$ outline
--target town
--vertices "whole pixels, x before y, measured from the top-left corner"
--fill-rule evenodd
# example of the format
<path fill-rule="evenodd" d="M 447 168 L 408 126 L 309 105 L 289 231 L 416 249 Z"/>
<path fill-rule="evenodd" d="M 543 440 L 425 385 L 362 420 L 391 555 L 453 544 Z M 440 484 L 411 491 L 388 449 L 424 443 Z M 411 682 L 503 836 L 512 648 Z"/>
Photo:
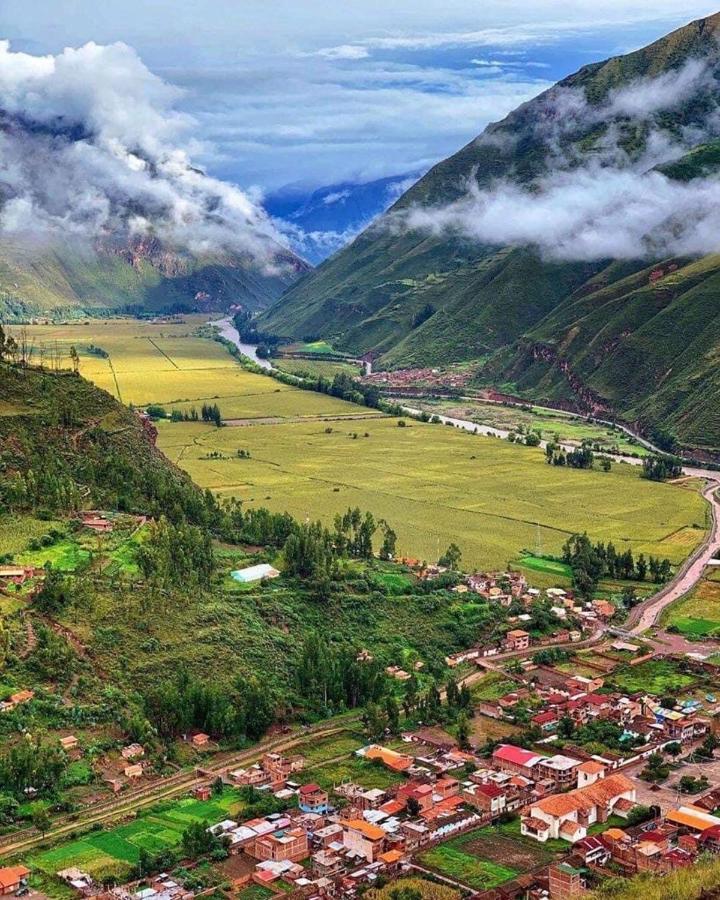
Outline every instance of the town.
<path fill-rule="evenodd" d="M 462 576 L 449 592 L 477 595 L 502 610 L 507 629 L 499 639 L 446 656 L 448 682 L 434 715 L 412 727 L 364 722 L 364 734 L 382 729 L 363 745 L 361 722 L 337 727 L 338 736 L 310 738 L 299 732 L 273 741 L 293 748 L 242 753 L 243 765 L 226 764 L 213 736 L 195 730 L 184 738 L 197 762 L 166 811 L 146 814 L 128 807 L 117 826 L 110 823 L 48 851 L 12 854 L 12 833 L 0 838 L 0 853 L 8 846 L 12 863 L 0 868 L 0 893 L 41 899 L 45 894 L 114 900 L 170 900 L 210 895 L 254 900 L 273 896 L 354 898 L 396 880 L 419 879 L 449 888 L 459 896 L 496 900 L 580 897 L 609 878 L 650 872 L 660 877 L 720 852 L 720 763 L 717 758 L 720 706 L 711 688 L 717 681 L 717 665 L 702 653 L 663 647 L 661 635 L 634 637 L 611 623 L 617 608 L 605 599 L 579 600 L 572 588 L 532 588 L 522 573 L 510 571 Z M 107 757 L 103 778 L 113 796 L 132 798 L 163 789 L 144 746 L 136 740 Z M 407 670 L 395 665 L 385 667 L 404 707 L 424 672 L 419 658 Z M 405 558 L 395 563 L 428 583 L 447 575 L 448 567 Z M 0 573 L 7 587 L 29 586 L 44 576 L 30 567 L 4 566 Z M 69 760 L 81 761 L 89 748 L 70 731 L 57 741 Z M 154 818 L 177 829 L 179 847 L 171 851 L 155 837 Z M 240 582 L 279 577 L 269 566 L 254 566 L 232 574 Z M 80 518 L 83 527 L 108 533 L 112 518 L 95 511 Z M 4 712 L 35 700 L 30 688 L 11 695 L 0 706 Z M 127 860 L 123 866 L 89 865 L 97 846 L 101 858 Z M 372 652 L 359 650 L 357 664 L 373 664 Z M 126 855 L 116 848 L 125 841 L 141 855 Z M 538 629 L 537 609 L 545 610 L 547 623 Z"/>

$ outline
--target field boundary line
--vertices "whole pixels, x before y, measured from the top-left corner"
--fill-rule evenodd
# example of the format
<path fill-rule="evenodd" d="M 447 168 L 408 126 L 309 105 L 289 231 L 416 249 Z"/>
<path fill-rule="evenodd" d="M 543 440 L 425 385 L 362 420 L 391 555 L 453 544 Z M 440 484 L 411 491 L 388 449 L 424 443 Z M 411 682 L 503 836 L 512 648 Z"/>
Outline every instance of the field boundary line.
<path fill-rule="evenodd" d="M 180 368 L 168 354 L 158 346 L 156 342 L 151 338 L 147 337 L 148 342 L 150 342 L 160 354 L 166 358 L 177 371 L 182 371 Z"/>
<path fill-rule="evenodd" d="M 114 381 L 119 402 L 123 404 L 122 395 L 120 389 L 119 384 L 114 366 L 112 360 L 113 359 L 108 355 L 108 362 Z"/>

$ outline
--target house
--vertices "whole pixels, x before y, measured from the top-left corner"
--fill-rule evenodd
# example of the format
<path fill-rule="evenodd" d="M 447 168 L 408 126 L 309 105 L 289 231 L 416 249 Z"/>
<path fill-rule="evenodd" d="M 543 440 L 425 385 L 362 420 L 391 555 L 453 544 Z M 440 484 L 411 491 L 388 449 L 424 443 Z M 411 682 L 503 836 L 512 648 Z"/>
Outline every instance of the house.
<path fill-rule="evenodd" d="M 72 750 L 78 747 L 79 741 L 77 737 L 73 735 L 67 735 L 69 736 L 62 737 L 59 742 L 63 750 L 67 751 Z"/>
<path fill-rule="evenodd" d="M 291 828 L 293 829 L 281 830 L 259 836 L 247 852 L 257 859 L 279 862 L 288 860 L 296 862 L 305 858 L 309 855 L 308 839 L 307 832 L 301 828 Z"/>
<path fill-rule="evenodd" d="M 15 706 L 29 701 L 34 698 L 35 694 L 34 690 L 23 690 L 9 696 L 9 703 Z"/>
<path fill-rule="evenodd" d="M 82 517 L 82 525 L 98 533 L 110 533 L 113 529 L 113 523 L 104 517 L 87 514 Z"/>
<path fill-rule="evenodd" d="M 528 648 L 530 644 L 530 637 L 529 633 L 520 629 L 515 629 L 507 632 L 505 639 L 505 649 L 509 651 L 520 651 Z"/>
<path fill-rule="evenodd" d="M 397 798 L 407 804 L 411 799 L 417 803 L 419 811 L 429 809 L 434 803 L 434 789 L 432 784 L 416 780 L 411 780 L 400 786 L 397 791 Z"/>
<path fill-rule="evenodd" d="M 586 888 L 586 873 L 566 863 L 559 863 L 549 867 L 549 884 L 550 896 L 555 900 L 572 900 L 572 898 L 580 897 L 587 893 Z"/>
<path fill-rule="evenodd" d="M 212 792 L 210 785 L 199 785 L 194 788 L 192 792 L 193 797 L 197 800 L 203 801 L 207 801 L 211 798 Z"/>
<path fill-rule="evenodd" d="M 22 865 L 13 866 L 0 868 L 0 895 L 8 895 L 13 894 L 21 888 L 25 886 L 31 871 Z"/>
<path fill-rule="evenodd" d="M 554 733 L 557 729 L 559 721 L 559 715 L 557 711 L 545 710 L 535 715 L 531 718 L 531 722 L 538 727 L 541 731 L 549 733 Z"/>
<path fill-rule="evenodd" d="M 123 759 L 130 760 L 143 757 L 145 753 L 143 746 L 138 743 L 132 743 L 121 749 L 121 755 Z"/>
<path fill-rule="evenodd" d="M 679 826 L 689 831 L 701 834 L 710 829 L 715 827 L 720 826 L 720 818 L 709 813 L 699 807 L 689 804 L 668 812 L 665 817 L 666 822 Z"/>
<path fill-rule="evenodd" d="M 267 564 L 256 565 L 237 570 L 231 571 L 231 576 L 235 581 L 245 584 L 267 579 L 279 577 L 280 573 L 277 569 Z"/>
<path fill-rule="evenodd" d="M 497 747 L 493 752 L 492 758 L 494 766 L 502 771 L 525 776 L 531 778 L 535 777 L 537 765 L 547 757 L 509 744 L 504 744 Z"/>
<path fill-rule="evenodd" d="M 372 745 L 357 752 L 362 756 L 371 761 L 378 760 L 389 769 L 396 772 L 406 772 L 412 765 L 414 760 L 410 756 L 376 745 Z"/>
<path fill-rule="evenodd" d="M 316 783 L 310 783 L 300 787 L 298 791 L 298 805 L 301 811 L 323 814 L 327 813 L 329 809 L 329 802 L 328 793 Z"/>
<path fill-rule="evenodd" d="M 580 761 L 561 754 L 557 754 L 549 758 L 542 760 L 538 765 L 538 774 L 541 779 L 547 779 L 552 781 L 556 790 L 561 790 L 575 783 L 577 779 L 577 772 L 580 765 Z"/>
<path fill-rule="evenodd" d="M 504 812 L 507 800 L 505 790 L 492 782 L 472 783 L 464 785 L 461 794 L 462 799 L 471 806 L 494 817 Z"/>
<path fill-rule="evenodd" d="M 573 844 L 573 854 L 580 857 L 584 865 L 598 864 L 603 865 L 609 858 L 611 854 L 601 839 L 596 836 L 588 836 Z"/>
<path fill-rule="evenodd" d="M 198 733 L 192 736 L 191 742 L 194 748 L 201 748 L 206 747 L 209 743 L 210 739 L 208 734 L 203 733 Z"/>
<path fill-rule="evenodd" d="M 614 774 L 587 786 L 564 793 L 550 795 L 528 805 L 528 814 L 521 819 L 521 832 L 544 843 L 549 837 L 563 839 L 573 843 L 587 836 L 587 829 L 593 824 L 607 821 L 619 800 L 624 799 L 635 802 L 636 792 L 633 782 L 621 774 Z"/>
<path fill-rule="evenodd" d="M 143 768 L 141 763 L 134 763 L 129 765 L 124 768 L 124 773 L 125 777 L 132 779 L 141 777 L 143 774 Z"/>
<path fill-rule="evenodd" d="M 322 877 L 330 878 L 340 873 L 344 867 L 344 863 L 342 857 L 330 850 L 322 849 L 312 855 L 312 865 L 313 871 L 317 876 Z"/>
<path fill-rule="evenodd" d="M 606 765 L 594 759 L 590 759 L 580 764 L 577 768 L 577 787 L 581 788 L 593 783 L 599 779 L 604 777 L 606 770 Z"/>
<path fill-rule="evenodd" d="M 35 571 L 33 567 L 10 565 L 0 566 L 0 581 L 4 582 L 8 584 L 12 583 L 18 586 L 22 586 L 28 578 L 32 577 Z"/>
<path fill-rule="evenodd" d="M 615 615 L 616 609 L 613 603 L 606 600 L 600 599 L 592 600 L 592 607 L 599 617 L 606 620 L 610 619 Z"/>
<path fill-rule="evenodd" d="M 387 833 L 380 827 L 359 819 L 346 821 L 342 844 L 350 851 L 365 858 L 370 863 L 375 862 L 383 851 Z"/>

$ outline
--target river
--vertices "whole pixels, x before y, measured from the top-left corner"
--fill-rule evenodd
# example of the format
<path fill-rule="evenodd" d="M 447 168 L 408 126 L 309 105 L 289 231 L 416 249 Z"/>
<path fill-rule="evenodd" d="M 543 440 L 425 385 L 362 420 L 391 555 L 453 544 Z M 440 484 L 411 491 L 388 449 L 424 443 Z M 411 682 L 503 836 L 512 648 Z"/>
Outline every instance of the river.
<path fill-rule="evenodd" d="M 231 318 L 228 317 L 223 319 L 209 322 L 209 324 L 215 326 L 222 337 L 232 343 L 243 355 L 262 368 L 271 371 L 273 367 L 269 360 L 261 358 L 257 354 L 255 345 L 249 344 L 242 342 L 240 335 Z"/>

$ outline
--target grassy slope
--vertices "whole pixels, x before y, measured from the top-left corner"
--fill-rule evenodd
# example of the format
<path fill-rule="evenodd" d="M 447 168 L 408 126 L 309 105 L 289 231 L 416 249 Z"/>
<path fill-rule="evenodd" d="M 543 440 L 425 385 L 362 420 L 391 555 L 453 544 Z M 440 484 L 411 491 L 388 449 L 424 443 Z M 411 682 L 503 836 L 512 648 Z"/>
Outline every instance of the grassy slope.
<path fill-rule="evenodd" d="M 716 257 L 685 265 L 659 283 L 649 284 L 649 262 L 614 264 L 547 263 L 528 250 L 465 245 L 457 239 L 393 230 L 390 214 L 297 284 L 262 317 L 263 328 L 291 337 L 322 335 L 341 348 L 355 352 L 373 349 L 383 354 L 380 362 L 393 367 L 481 358 L 501 350 L 483 375 L 485 383 L 503 384 L 544 399 L 584 403 L 556 364 L 535 362 L 532 348 L 547 341 L 591 394 L 626 418 L 652 423 L 664 421 L 688 444 L 720 446 L 720 416 L 715 414 L 720 384 L 715 376 L 715 298 L 718 286 L 718 262 Z M 447 203 L 461 194 L 463 181 L 473 171 L 481 188 L 504 176 L 526 183 L 544 171 L 547 151 L 534 128 L 545 102 L 542 96 L 521 107 L 430 172 L 396 203 L 395 212 L 419 204 Z M 711 51 L 719 20 L 716 16 L 694 23 L 637 52 L 589 66 L 561 82 L 562 88 L 584 88 L 590 103 L 598 103 L 613 89 L 639 77 L 651 77 L 678 66 L 691 56 Z M 686 180 L 716 167 L 719 149 L 712 144 L 665 170 L 668 176 Z M 693 97 L 660 123 L 672 134 L 703 119 L 708 110 L 703 98 Z M 588 126 L 562 136 L 568 150 L 589 151 L 606 126 Z M 623 146 L 632 156 L 644 149 L 645 133 L 634 122 L 618 123 Z M 414 329 L 413 316 L 430 303 L 436 312 Z"/>
<path fill-rule="evenodd" d="M 44 316 L 63 319 L 90 315 L 107 315 L 130 306 L 159 311 L 181 308 L 226 309 L 232 302 L 242 302 L 252 309 L 262 308 L 278 297 L 293 279 L 294 275 L 268 277 L 251 267 L 239 257 L 220 255 L 201 258 L 164 252 L 162 259 L 139 255 L 131 261 L 126 254 L 119 254 L 60 243 L 40 248 L 12 242 L 6 239 L 0 243 L 0 318 L 6 321 L 21 321 L 32 316 Z M 200 291 L 209 297 L 200 303 L 195 297 Z"/>

